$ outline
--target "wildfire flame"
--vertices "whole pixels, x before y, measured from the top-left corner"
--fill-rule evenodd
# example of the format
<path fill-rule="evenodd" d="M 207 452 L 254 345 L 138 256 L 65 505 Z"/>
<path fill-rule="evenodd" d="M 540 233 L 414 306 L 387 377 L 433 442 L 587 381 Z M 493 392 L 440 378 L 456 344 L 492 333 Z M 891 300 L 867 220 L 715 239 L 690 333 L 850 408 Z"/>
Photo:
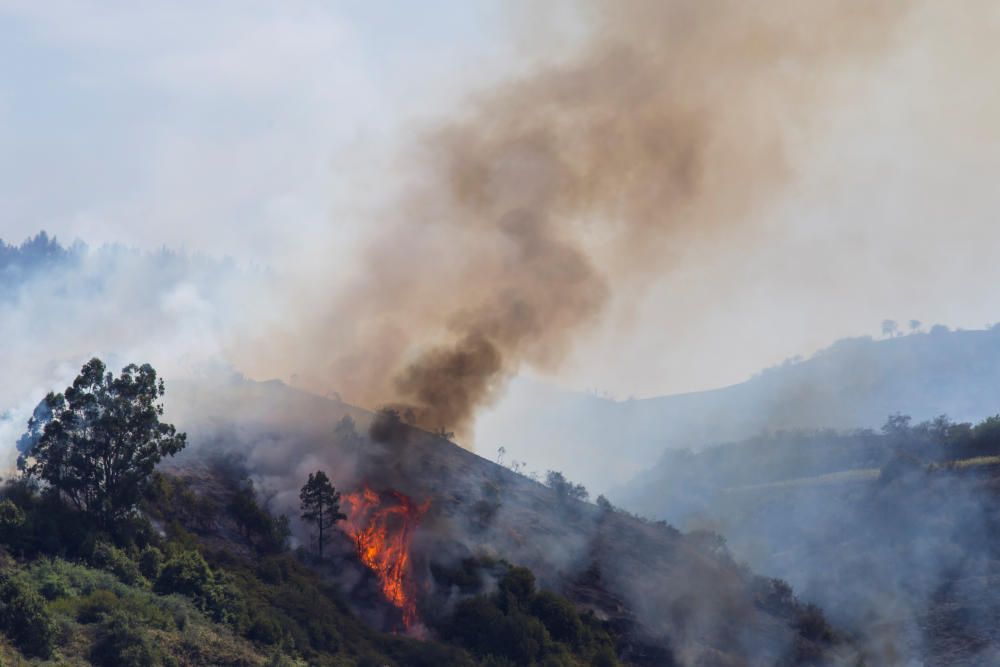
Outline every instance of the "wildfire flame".
<path fill-rule="evenodd" d="M 395 606 L 401 610 L 405 629 L 411 628 L 417 620 L 415 583 L 410 571 L 411 564 L 410 547 L 415 527 L 430 505 L 429 501 L 419 505 L 403 494 L 395 491 L 376 492 L 366 485 L 363 490 L 344 496 L 348 517 L 345 523 L 345 530 L 354 541 L 360 560 L 377 575 L 384 595 Z"/>

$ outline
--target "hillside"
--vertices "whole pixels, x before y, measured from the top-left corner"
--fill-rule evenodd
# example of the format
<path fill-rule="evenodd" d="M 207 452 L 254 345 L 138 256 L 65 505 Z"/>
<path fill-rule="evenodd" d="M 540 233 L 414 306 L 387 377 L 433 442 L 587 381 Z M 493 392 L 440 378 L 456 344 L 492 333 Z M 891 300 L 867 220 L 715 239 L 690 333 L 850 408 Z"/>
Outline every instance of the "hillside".
<path fill-rule="evenodd" d="M 414 575 L 431 602 L 418 607 L 433 618 L 455 593 L 444 594 L 435 575 L 477 557 L 499 558 L 531 568 L 542 586 L 560 592 L 624 632 L 623 659 L 634 664 L 690 664 L 711 654 L 721 664 L 770 664 L 828 652 L 831 660 L 853 653 L 849 646 L 827 647 L 797 637 L 796 618 L 807 612 L 772 583 L 741 570 L 711 539 L 685 537 L 665 524 L 648 523 L 616 511 L 575 500 L 432 435 L 404 427 L 385 442 L 374 442 L 360 432 L 373 417 L 336 400 L 323 399 L 274 383 L 250 383 L 233 378 L 228 393 L 214 385 L 203 394 L 191 387 L 177 393 L 197 398 L 184 408 L 174 401 L 174 415 L 198 405 L 184 420 L 198 442 L 216 452 L 232 452 L 249 469 L 276 511 L 294 512 L 297 490 L 307 471 L 317 468 L 328 470 L 339 488 L 350 490 L 366 487 L 384 493 L 391 490 L 428 507 L 412 540 Z M 338 432 L 336 424 L 347 413 L 353 417 L 358 430 Z M 182 471 L 201 455 L 196 445 L 179 460 Z"/>
<path fill-rule="evenodd" d="M 477 446 L 490 453 L 502 444 L 510 455 L 536 470 L 559 469 L 590 488 L 609 492 L 649 466 L 666 450 L 693 448 L 747 438 L 768 430 L 878 427 L 889 413 L 904 412 L 919 421 L 943 414 L 962 421 L 981 419 L 993 413 L 1000 404 L 1000 330 L 952 331 L 941 329 L 883 340 L 860 338 L 842 340 L 808 359 L 770 368 L 743 383 L 715 390 L 620 402 L 588 395 L 565 392 L 530 381 L 515 382 L 505 400 L 481 419 L 477 427 Z"/>
<path fill-rule="evenodd" d="M 992 592 L 1000 579 L 1000 429 L 997 417 L 973 425 L 939 420 L 913 425 L 894 417 L 879 431 L 779 433 L 693 452 L 674 452 L 628 487 L 622 499 L 627 507 L 671 521 L 686 529 L 709 528 L 725 536 L 733 555 L 756 570 L 789 581 L 806 601 L 821 605 L 836 623 L 854 633 L 880 664 L 993 665 L 1000 657 L 1000 635 L 996 630 L 1000 609 Z"/>
<path fill-rule="evenodd" d="M 284 664 L 429 666 L 520 665 L 853 665 L 861 657 L 855 642 L 829 625 L 818 608 L 801 604 L 784 582 L 756 576 L 732 560 L 717 537 L 706 534 L 684 535 L 667 524 L 644 521 L 601 502 L 592 505 L 572 483 L 541 484 L 382 413 L 373 415 L 335 400 L 316 397 L 275 382 L 257 383 L 230 376 L 178 384 L 168 415 L 190 433 L 192 444 L 178 457 L 164 463 L 145 496 L 137 519 L 102 528 L 55 496 L 18 481 L 8 482 L 0 508 L 0 541 L 5 551 L 0 594 L 8 608 L 23 607 L 33 620 L 28 626 L 0 612 L 4 651 L 11 660 L 106 665 Z M 308 471 L 326 470 L 343 494 L 346 518 L 328 539 L 326 557 L 319 561 L 307 527 L 298 520 L 298 492 Z"/>

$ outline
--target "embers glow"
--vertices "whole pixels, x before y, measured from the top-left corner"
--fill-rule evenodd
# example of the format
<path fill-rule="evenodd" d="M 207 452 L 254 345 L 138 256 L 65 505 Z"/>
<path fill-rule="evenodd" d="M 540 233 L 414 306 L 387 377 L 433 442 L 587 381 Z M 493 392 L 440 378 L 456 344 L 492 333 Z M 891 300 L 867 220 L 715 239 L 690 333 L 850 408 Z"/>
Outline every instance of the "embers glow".
<path fill-rule="evenodd" d="M 353 539 L 361 561 L 377 575 L 385 597 L 402 612 L 404 628 L 410 629 L 417 620 L 415 586 L 411 572 L 410 546 L 415 527 L 430 505 L 429 501 L 418 505 L 405 495 L 395 491 L 376 492 L 366 485 L 363 490 L 344 496 L 348 518 L 344 523 L 346 532 Z"/>

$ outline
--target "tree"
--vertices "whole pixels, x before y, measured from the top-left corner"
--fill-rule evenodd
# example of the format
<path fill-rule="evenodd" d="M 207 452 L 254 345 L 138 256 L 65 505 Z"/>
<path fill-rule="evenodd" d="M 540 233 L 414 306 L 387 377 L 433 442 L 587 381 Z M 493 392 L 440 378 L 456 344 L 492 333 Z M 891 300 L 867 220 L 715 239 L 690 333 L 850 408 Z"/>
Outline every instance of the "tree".
<path fill-rule="evenodd" d="M 399 410 L 390 406 L 385 406 L 376 411 L 369 428 L 369 436 L 373 441 L 381 443 L 389 443 L 401 441 L 406 434 L 407 428 Z"/>
<path fill-rule="evenodd" d="M 596 501 L 596 505 L 604 512 L 614 512 L 615 509 L 612 503 L 602 494 L 597 497 Z"/>
<path fill-rule="evenodd" d="M 546 476 L 546 485 L 553 489 L 561 500 L 573 499 L 582 501 L 586 501 L 590 494 L 583 485 L 570 482 L 561 472 L 549 470 Z"/>
<path fill-rule="evenodd" d="M 165 392 L 164 383 L 149 364 L 125 366 L 118 378 L 107 372 L 103 362 L 95 357 L 84 365 L 79 375 L 63 394 L 50 393 L 44 401 L 48 411 L 44 425 L 31 446 L 19 457 L 18 466 L 27 477 L 40 479 L 76 508 L 92 516 L 105 529 L 134 511 L 154 469 L 162 458 L 176 454 L 186 445 L 186 434 L 177 432 L 174 426 L 160 421 L 163 411 L 161 399 Z M 29 433 L 38 429 L 39 424 L 34 416 L 29 424 Z"/>
<path fill-rule="evenodd" d="M 310 474 L 306 483 L 301 489 L 300 496 L 302 515 L 302 519 L 316 525 L 318 533 L 318 549 L 319 559 L 323 558 L 324 535 L 326 530 L 332 527 L 336 522 L 347 518 L 345 514 L 340 512 L 340 493 L 335 490 L 326 474 L 322 470 Z"/>
<path fill-rule="evenodd" d="M 344 415 L 336 424 L 334 428 L 334 440 L 340 445 L 349 449 L 360 449 L 363 444 L 363 439 L 358 432 L 354 421 L 350 415 Z"/>
<path fill-rule="evenodd" d="M 886 422 L 882 427 L 882 431 L 884 435 L 897 438 L 903 438 L 909 434 L 911 429 L 911 416 L 898 413 L 894 413 L 889 415 Z"/>
<path fill-rule="evenodd" d="M 287 515 L 274 516 L 258 502 L 253 483 L 248 480 L 234 491 L 228 505 L 228 509 L 244 538 L 259 550 L 266 553 L 279 553 L 285 549 L 290 532 Z"/>
<path fill-rule="evenodd" d="M 883 336 L 888 337 L 893 337 L 897 335 L 898 331 L 898 325 L 896 321 L 887 319 L 882 321 L 881 327 L 881 331 Z"/>

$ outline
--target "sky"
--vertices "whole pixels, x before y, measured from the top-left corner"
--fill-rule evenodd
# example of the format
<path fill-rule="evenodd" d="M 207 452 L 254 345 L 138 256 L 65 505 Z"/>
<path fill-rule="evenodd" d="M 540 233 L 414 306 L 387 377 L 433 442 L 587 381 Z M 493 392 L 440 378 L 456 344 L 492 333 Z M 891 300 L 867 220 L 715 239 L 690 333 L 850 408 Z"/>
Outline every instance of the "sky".
<path fill-rule="evenodd" d="M 357 249 L 380 218 L 374 214 L 402 183 L 395 161 L 411 147 L 414 131 L 461 106 L 467 96 L 563 53 L 573 45 L 577 17 L 566 7 L 535 16 L 527 2 L 514 11 L 500 0 L 408 2 L 43 2 L 0 0 L 0 239 L 17 242 L 43 228 L 65 241 L 118 242 L 147 249 L 165 245 L 304 275 L 315 269 L 331 292 L 356 269 Z M 781 192 L 753 211 L 755 235 L 712 235 L 670 250 L 671 267 L 634 294 L 617 295 L 598 325 L 581 333 L 559 371 L 521 370 L 570 389 L 596 391 L 622 399 L 729 385 L 793 355 L 809 354 L 844 336 L 877 333 L 884 318 L 975 328 L 1000 320 L 997 212 L 1000 208 L 1000 69 L 995 65 L 1000 21 L 991 3 L 919 3 L 891 38 L 892 46 L 831 95 L 807 137 L 787 137 L 793 170 Z M 288 378 L 296 368 L 273 373 Z"/>
<path fill-rule="evenodd" d="M 162 244 L 273 262 L 300 251 L 302 236 L 346 235 L 347 222 L 334 217 L 334 205 L 357 206 L 339 197 L 360 162 L 380 160 L 402 125 L 446 102 L 460 81 L 489 72 L 504 45 L 490 42 L 488 31 L 497 11 L 488 3 L 383 3 L 347 2 L 318 3 L 220 2 L 197 6 L 189 3 L 13 2 L 0 2 L 0 117 L 3 121 L 0 202 L 4 211 L 3 238 L 16 241 L 43 228 L 64 238 L 152 247 Z"/>

